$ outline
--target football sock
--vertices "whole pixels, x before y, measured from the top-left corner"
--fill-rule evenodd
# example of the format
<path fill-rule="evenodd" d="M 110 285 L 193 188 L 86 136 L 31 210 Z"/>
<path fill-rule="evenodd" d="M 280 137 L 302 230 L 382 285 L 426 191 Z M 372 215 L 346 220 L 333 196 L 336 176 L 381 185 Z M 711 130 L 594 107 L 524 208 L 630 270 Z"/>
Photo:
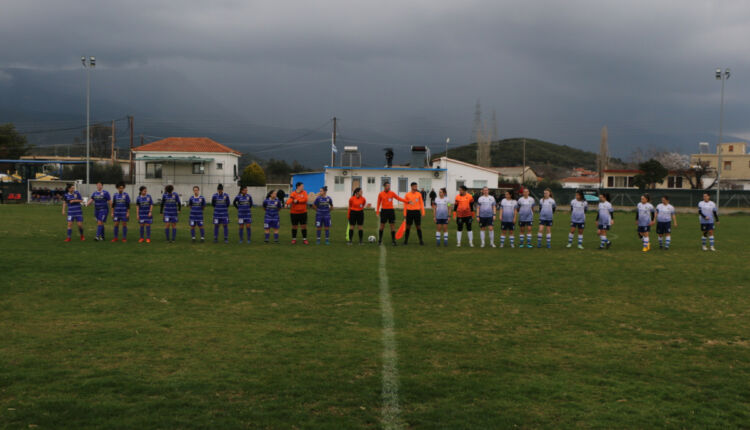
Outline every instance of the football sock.
<path fill-rule="evenodd" d="M 67 231 L 67 237 L 70 238 L 72 233 L 72 229 L 68 228 Z"/>
<path fill-rule="evenodd" d="M 307 229 L 302 229 L 302 236 L 303 240 L 306 240 L 307 238 Z"/>
<path fill-rule="evenodd" d="M 127 237 L 127 226 L 123 226 L 122 231 L 123 235 L 123 239 L 126 239 Z"/>
<path fill-rule="evenodd" d="M 358 232 L 359 242 L 362 243 L 363 241 L 363 230 L 359 230 Z"/>
<path fill-rule="evenodd" d="M 115 239 L 117 239 L 119 235 L 119 226 L 116 226 L 115 225 L 113 234 Z"/>
<path fill-rule="evenodd" d="M 584 235 L 580 234 L 578 236 L 578 245 L 582 245 L 583 241 L 583 236 Z"/>
<path fill-rule="evenodd" d="M 151 230 L 151 226 L 149 225 L 147 225 L 146 228 L 146 235 L 147 239 L 150 239 Z"/>
<path fill-rule="evenodd" d="M 568 238 L 568 243 L 571 244 L 572 244 L 574 236 L 574 234 L 573 233 L 569 233 Z"/>

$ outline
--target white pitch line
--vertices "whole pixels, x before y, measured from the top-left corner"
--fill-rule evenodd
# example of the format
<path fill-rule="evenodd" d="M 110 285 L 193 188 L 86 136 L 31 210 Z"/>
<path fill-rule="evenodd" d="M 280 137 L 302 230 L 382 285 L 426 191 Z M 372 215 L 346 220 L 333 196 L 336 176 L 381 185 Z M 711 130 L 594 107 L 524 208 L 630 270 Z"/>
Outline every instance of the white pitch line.
<path fill-rule="evenodd" d="M 401 429 L 405 427 L 400 417 L 398 367 L 398 361 L 395 336 L 393 311 L 390 294 L 388 276 L 386 266 L 386 245 L 380 247 L 379 270 L 380 300 L 382 319 L 383 362 L 382 373 L 382 425 L 384 429 Z"/>

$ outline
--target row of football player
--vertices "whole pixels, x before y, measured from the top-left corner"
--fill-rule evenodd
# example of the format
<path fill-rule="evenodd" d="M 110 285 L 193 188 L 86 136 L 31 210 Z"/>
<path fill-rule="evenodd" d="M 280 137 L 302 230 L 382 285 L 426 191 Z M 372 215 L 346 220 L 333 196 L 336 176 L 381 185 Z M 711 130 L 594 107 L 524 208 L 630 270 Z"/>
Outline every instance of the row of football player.
<path fill-rule="evenodd" d="M 534 212 L 539 213 L 539 229 L 537 235 L 537 247 L 541 247 L 545 232 L 547 248 L 551 246 L 551 228 L 557 205 L 550 190 L 545 190 L 543 198 L 537 203 L 527 190 L 516 200 L 509 190 L 498 203 L 485 186 L 477 202 L 462 186 L 450 211 L 445 189 L 441 189 L 437 198 L 432 202 L 433 220 L 437 226 L 436 241 L 438 245 L 448 245 L 447 226 L 451 213 L 457 224 L 457 246 L 461 245 L 462 230 L 466 227 L 469 246 L 473 246 L 472 221 L 476 218 L 480 226 L 481 246 L 485 246 L 485 232 L 489 230 L 489 245 L 495 248 L 494 227 L 496 218 L 500 217 L 500 246 L 504 247 L 507 235 L 511 248 L 515 246 L 514 228 L 517 222 L 520 228 L 519 246 L 534 247 L 531 241 Z M 381 243 L 385 224 L 390 224 L 392 243 L 396 244 L 394 199 L 404 203 L 404 220 L 398 233 L 405 236 L 404 244 L 408 243 L 411 226 L 415 226 L 422 245 L 421 218 L 425 215 L 424 202 L 415 182 L 411 184 L 411 190 L 402 198 L 390 190 L 390 184 L 385 182 L 383 191 L 378 194 L 376 213 L 380 216 L 379 243 Z M 636 219 L 638 233 L 642 240 L 644 253 L 650 250 L 650 229 L 655 223 L 661 249 L 670 249 L 672 223 L 677 226 L 674 209 L 666 195 L 656 207 L 651 204 L 649 194 L 644 194 L 637 206 Z M 97 240 L 103 240 L 107 214 L 111 213 L 115 223 L 113 242 L 118 240 L 118 226 L 123 225 L 123 241 L 127 236 L 127 223 L 129 219 L 130 200 L 122 182 L 113 198 L 99 183 L 89 202 L 93 202 L 98 225 Z M 290 208 L 293 240 L 296 244 L 297 228 L 301 230 L 303 241 L 307 244 L 307 225 L 308 195 L 302 183 L 298 183 L 286 203 Z M 165 232 L 168 242 L 176 239 L 176 224 L 181 205 L 180 199 L 171 186 L 167 186 L 161 202 L 160 213 L 164 214 Z M 715 250 L 713 233 L 718 217 L 715 204 L 710 201 L 710 194 L 704 193 L 704 199 L 698 204 L 703 250 L 707 249 L 706 241 L 710 242 L 710 249 Z M 317 241 L 320 242 L 321 230 L 325 231 L 326 243 L 330 243 L 330 211 L 334 205 L 324 186 L 315 197 L 312 207 L 316 212 Z M 213 208 L 214 240 L 218 242 L 220 225 L 224 225 L 224 240 L 228 241 L 228 211 L 230 199 L 220 184 L 211 201 Z M 571 247 L 578 232 L 578 247 L 582 249 L 583 233 L 588 205 L 580 192 L 571 203 L 571 226 L 567 247 Z M 349 244 L 357 229 L 361 244 L 366 200 L 358 187 L 349 200 L 347 218 L 349 222 Z M 607 193 L 602 193 L 596 218 L 601 248 L 608 248 L 612 245 L 606 234 L 614 223 L 614 212 Z M 265 240 L 269 242 L 270 230 L 274 231 L 274 240 L 278 242 L 279 211 L 285 206 L 272 191 L 263 201 Z M 146 188 L 142 186 L 136 201 L 141 229 L 141 241 L 150 242 L 150 228 L 154 203 Z M 252 199 L 244 186 L 234 200 L 234 205 L 237 209 L 241 242 L 245 231 L 250 242 L 250 232 Z M 77 222 L 82 235 L 81 195 L 69 187 L 65 195 L 63 211 L 68 217 L 68 242 L 73 223 Z M 189 200 L 191 236 L 196 239 L 195 229 L 199 228 L 204 241 L 203 216 L 206 201 L 197 186 Z"/>

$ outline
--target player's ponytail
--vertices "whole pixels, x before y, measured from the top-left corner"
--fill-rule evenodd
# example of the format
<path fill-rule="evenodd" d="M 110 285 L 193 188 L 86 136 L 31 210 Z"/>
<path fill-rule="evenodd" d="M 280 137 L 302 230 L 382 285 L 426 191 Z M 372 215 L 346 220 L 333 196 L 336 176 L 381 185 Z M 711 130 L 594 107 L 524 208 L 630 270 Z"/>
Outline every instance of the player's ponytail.
<path fill-rule="evenodd" d="M 74 187 L 74 184 L 72 183 L 67 183 L 66 186 L 66 192 L 70 192 L 70 189 Z"/>
<path fill-rule="evenodd" d="M 358 187 L 354 189 L 353 192 L 352 196 L 356 196 L 358 192 L 362 191 L 361 190 L 361 187 Z"/>

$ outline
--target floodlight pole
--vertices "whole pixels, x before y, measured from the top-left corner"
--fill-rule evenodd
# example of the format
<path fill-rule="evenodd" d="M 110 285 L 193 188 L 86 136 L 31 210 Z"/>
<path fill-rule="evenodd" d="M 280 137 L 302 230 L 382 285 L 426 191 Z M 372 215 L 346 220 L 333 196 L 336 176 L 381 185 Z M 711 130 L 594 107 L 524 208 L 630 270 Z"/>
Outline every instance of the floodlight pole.
<path fill-rule="evenodd" d="M 730 69 L 726 68 L 723 72 L 719 67 L 716 71 L 715 76 L 717 80 L 721 80 L 721 90 L 720 113 L 720 124 L 717 148 L 717 164 L 716 195 L 716 206 L 719 207 L 720 203 L 720 190 L 721 170 L 723 169 L 722 160 L 722 149 L 721 147 L 723 135 L 724 109 L 724 96 L 725 82 L 730 76 Z"/>
<path fill-rule="evenodd" d="M 90 70 L 95 67 L 95 57 L 93 56 L 88 57 L 88 64 L 86 56 L 81 56 L 82 66 L 86 69 L 86 186 L 87 184 L 86 191 L 88 193 L 90 186 Z"/>

